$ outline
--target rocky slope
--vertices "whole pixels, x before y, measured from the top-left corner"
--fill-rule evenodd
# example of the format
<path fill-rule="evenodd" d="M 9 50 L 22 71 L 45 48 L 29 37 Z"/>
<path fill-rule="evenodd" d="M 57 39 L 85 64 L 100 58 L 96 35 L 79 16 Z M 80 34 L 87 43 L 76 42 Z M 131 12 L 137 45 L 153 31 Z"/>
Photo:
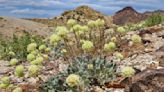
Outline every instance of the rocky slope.
<path fill-rule="evenodd" d="M 0 35 L 1 33 L 2 37 L 6 37 L 9 38 L 7 37 L 12 37 L 13 34 L 17 34 L 15 35 L 20 36 L 25 32 L 27 32 L 34 35 L 46 36 L 47 35 L 50 33 L 50 27 L 49 29 L 47 25 L 43 25 L 43 24 L 27 20 L 20 19 L 11 17 L 0 17 Z"/>
<path fill-rule="evenodd" d="M 101 18 L 105 19 L 107 25 L 109 26 L 113 23 L 118 25 L 122 25 L 130 23 L 136 23 L 141 21 L 145 19 L 149 16 L 153 14 L 160 13 L 158 14 L 164 15 L 164 11 L 162 10 L 151 11 L 147 11 L 144 13 L 140 13 L 136 11 L 136 10 L 129 6 L 124 8 L 121 10 L 117 12 L 112 16 L 107 16 L 87 6 L 80 6 L 76 8 L 77 9 L 71 10 L 65 11 L 65 12 L 60 15 L 62 16 L 55 17 L 52 19 L 38 19 L 36 18 L 32 19 L 28 19 L 26 20 L 31 20 L 37 22 L 45 24 L 50 26 L 65 25 L 66 21 L 71 18 L 74 19 L 75 19 L 80 23 L 84 23 L 89 20 L 95 20 L 99 18 Z"/>
<path fill-rule="evenodd" d="M 129 23 L 136 23 L 140 21 L 145 19 L 146 17 L 146 16 L 140 13 L 139 13 L 131 7 L 126 7 L 121 10 L 115 13 L 115 15 L 113 17 L 113 23 L 119 25 L 121 25 Z"/>
<path fill-rule="evenodd" d="M 140 13 L 136 11 L 136 10 L 131 7 L 127 6 L 129 7 L 126 7 L 121 10 L 117 12 L 113 15 L 113 23 L 118 25 L 122 25 L 130 23 L 136 23 L 146 19 L 147 18 L 153 14 L 157 14 L 157 13 L 161 15 L 164 15 L 164 11 L 162 10 L 149 11 L 143 12 L 145 13 Z"/>
<path fill-rule="evenodd" d="M 99 12 L 87 6 L 81 6 L 79 7 L 75 8 L 77 9 L 71 10 L 65 11 L 65 12 L 60 15 L 62 16 L 55 17 L 52 19 L 29 19 L 27 20 L 31 20 L 45 24 L 48 24 L 49 26 L 64 25 L 65 25 L 68 19 L 74 19 L 76 20 L 81 24 L 85 23 L 89 20 L 95 20 L 99 18 L 102 18 L 106 20 L 107 25 L 111 24 L 112 20 L 110 16 L 106 16 Z"/>

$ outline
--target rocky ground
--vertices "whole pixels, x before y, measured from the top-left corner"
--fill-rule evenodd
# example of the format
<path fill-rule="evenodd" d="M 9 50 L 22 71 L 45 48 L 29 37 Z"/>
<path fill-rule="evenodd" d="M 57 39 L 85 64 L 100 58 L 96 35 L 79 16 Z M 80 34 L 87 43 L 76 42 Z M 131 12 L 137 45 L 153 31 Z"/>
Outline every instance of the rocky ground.
<path fill-rule="evenodd" d="M 126 36 L 124 37 L 128 38 L 130 35 L 138 33 L 141 37 L 142 35 L 142 40 L 143 44 L 141 45 L 133 46 L 129 41 L 129 44 L 119 43 L 122 44 L 120 48 L 124 47 L 124 49 L 120 51 L 125 55 L 125 59 L 121 61 L 116 61 L 120 68 L 124 65 L 129 65 L 137 69 L 137 74 L 135 75 L 131 78 L 122 79 L 118 81 L 117 81 L 119 86 L 115 86 L 115 85 L 111 83 L 107 84 L 108 91 L 109 90 L 113 92 L 164 92 L 164 87 L 161 85 L 164 85 L 164 26 L 162 25 L 158 25 L 160 26 L 156 26 L 139 30 L 138 31 L 128 32 Z M 14 70 L 13 72 L 14 66 L 13 67 L 9 66 L 9 62 L 0 60 L 0 78 L 5 74 L 10 76 L 12 85 L 13 84 L 19 86 L 23 88 L 24 92 L 40 92 L 39 88 L 50 76 L 54 75 L 63 70 L 66 66 L 67 65 L 62 63 L 63 59 L 61 58 L 55 61 L 45 61 L 44 64 L 43 69 L 38 77 L 32 78 L 27 77 L 29 73 L 26 73 L 24 78 L 18 78 L 13 76 L 14 72 Z M 102 88 L 96 87 L 95 88 L 96 92 L 103 92 Z M 10 90 L 4 90 L 0 89 L 0 92 L 10 92 Z M 21 63 L 27 67 L 29 66 L 25 61 Z M 115 56 L 109 59 L 111 59 L 115 60 Z M 145 91 L 148 90 L 150 91 Z"/>
<path fill-rule="evenodd" d="M 13 36 L 13 34 L 17 34 L 15 35 L 20 36 L 25 32 L 27 32 L 34 35 L 46 36 L 50 34 L 50 29 L 52 28 L 50 28 L 46 25 L 39 23 L 34 22 L 32 21 L 21 19 L 10 17 L 8 17 L 0 16 L 0 33 L 2 37 L 7 38 L 5 37 L 9 38 Z"/>

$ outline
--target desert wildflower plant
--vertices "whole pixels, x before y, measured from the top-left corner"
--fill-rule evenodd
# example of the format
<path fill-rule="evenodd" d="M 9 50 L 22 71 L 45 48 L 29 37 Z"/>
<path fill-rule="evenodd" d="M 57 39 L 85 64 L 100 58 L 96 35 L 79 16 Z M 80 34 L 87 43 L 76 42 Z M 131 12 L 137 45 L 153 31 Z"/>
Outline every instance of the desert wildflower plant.
<path fill-rule="evenodd" d="M 98 56 L 103 53 L 105 52 L 107 53 L 111 53 L 117 50 L 117 44 L 120 40 L 121 42 L 121 36 L 124 36 L 127 31 L 126 30 L 124 27 L 113 28 L 106 30 L 105 27 L 105 21 L 102 19 L 92 20 L 88 21 L 88 23 L 82 25 L 77 23 L 76 20 L 70 19 L 69 19 L 66 26 L 57 26 L 54 32 L 49 38 L 49 42 L 51 49 L 55 49 L 55 52 L 53 53 L 58 52 L 56 49 L 57 47 L 59 51 L 60 50 L 59 52 L 61 52 L 60 55 L 66 58 L 71 57 L 72 59 L 79 56 L 84 55 L 90 55 L 93 57 Z M 61 48 L 58 48 L 59 46 Z M 63 51 L 64 49 L 64 53 Z M 55 56 L 57 56 L 56 54 Z"/>
<path fill-rule="evenodd" d="M 105 83 L 112 82 L 117 76 L 117 75 L 125 77 L 130 77 L 135 74 L 135 70 L 131 67 L 124 67 L 121 72 L 121 74 L 116 73 L 117 66 L 115 62 L 106 58 L 109 55 L 113 56 L 120 60 L 122 60 L 125 58 L 120 49 L 119 43 L 123 40 L 122 37 L 130 30 L 135 30 L 132 28 L 128 28 L 128 26 L 120 26 L 106 29 L 105 25 L 105 21 L 103 19 L 91 20 L 84 24 L 79 24 L 75 19 L 69 19 L 66 24 L 66 26 L 57 26 L 54 30 L 53 34 L 43 40 L 42 39 L 32 38 L 28 35 L 21 39 L 15 38 L 15 42 L 19 40 L 21 42 L 18 44 L 15 43 L 13 46 L 6 48 L 6 55 L 8 55 L 9 64 L 15 67 L 14 71 L 14 75 L 19 78 L 24 78 L 27 70 L 28 74 L 28 77 L 38 77 L 42 70 L 42 66 L 44 66 L 44 61 L 54 61 L 59 58 L 63 58 L 68 63 L 68 67 L 64 70 L 53 76 L 48 80 L 44 84 L 42 88 L 44 92 L 90 92 L 93 86 L 98 86 L 102 87 L 105 86 Z M 130 40 L 135 44 L 141 43 L 143 41 L 139 35 L 132 35 Z M 7 77 L 1 80 L 0 88 L 6 88 L 9 86 L 10 82 Z M 12 91 L 14 92 L 22 92 L 22 89 L 18 87 Z M 23 66 L 22 62 L 26 61 L 27 61 L 28 67 Z M 2 46 L 2 50 L 5 51 L 4 46 Z M 143 26 L 144 23 L 139 25 L 135 26 Z M 19 56 L 19 52 L 24 56 Z M 19 49 L 17 45 L 21 46 Z M 18 52 L 15 49 L 19 50 Z"/>
<path fill-rule="evenodd" d="M 45 92 L 53 91 L 54 92 L 64 91 L 83 92 L 90 92 L 93 85 L 94 86 L 98 85 L 100 86 L 104 86 L 106 82 L 111 82 L 119 75 L 116 71 L 117 66 L 115 62 L 106 59 L 107 55 L 112 55 L 116 57 L 117 59 L 122 60 L 124 59 L 124 55 L 119 52 L 118 43 L 119 43 L 123 40 L 122 37 L 126 34 L 127 30 L 126 27 L 121 26 L 114 28 L 106 29 L 105 26 L 105 21 L 102 19 L 92 20 L 88 21 L 88 23 L 82 25 L 77 23 L 76 21 L 77 20 L 69 19 L 66 26 L 57 26 L 53 34 L 49 37 L 48 42 L 49 43 L 48 47 L 55 51 L 52 56 L 57 56 L 65 58 L 63 59 L 67 61 L 68 61 L 69 65 L 65 70 L 56 75 L 52 77 L 46 82 L 42 88 Z M 123 70 L 121 75 L 124 76 L 124 77 L 128 77 L 134 74 L 135 72 L 132 67 L 131 71 Z M 134 38 L 135 42 L 138 42 L 142 39 Z M 116 50 L 117 52 L 118 53 L 114 54 Z"/>
<path fill-rule="evenodd" d="M 53 91 L 54 92 L 66 91 L 66 92 L 70 91 L 77 92 L 90 92 L 92 87 L 92 86 L 97 85 L 103 86 L 106 82 L 110 82 L 114 80 L 116 76 L 116 65 L 110 61 L 107 61 L 105 57 L 101 57 L 89 59 L 89 57 L 85 56 L 87 57 L 79 57 L 74 60 L 68 67 L 67 69 L 52 77 L 45 83 L 43 87 L 42 87 L 45 92 Z"/>

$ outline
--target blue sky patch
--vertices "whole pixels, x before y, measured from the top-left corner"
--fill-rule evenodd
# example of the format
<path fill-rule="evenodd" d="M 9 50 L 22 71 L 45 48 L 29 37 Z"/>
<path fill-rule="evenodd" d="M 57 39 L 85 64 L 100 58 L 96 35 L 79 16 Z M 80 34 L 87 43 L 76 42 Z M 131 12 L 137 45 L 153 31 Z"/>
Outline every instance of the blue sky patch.
<path fill-rule="evenodd" d="M 135 9 L 140 12 L 150 11 L 157 10 L 159 9 L 164 10 L 164 0 L 0 0 L 0 16 L 10 16 L 24 18 L 51 18 L 55 16 L 57 16 L 64 12 L 66 10 L 71 10 L 79 6 L 83 5 L 87 5 L 103 13 L 103 14 L 110 15 L 114 14 L 117 11 L 127 6 L 131 6 Z"/>

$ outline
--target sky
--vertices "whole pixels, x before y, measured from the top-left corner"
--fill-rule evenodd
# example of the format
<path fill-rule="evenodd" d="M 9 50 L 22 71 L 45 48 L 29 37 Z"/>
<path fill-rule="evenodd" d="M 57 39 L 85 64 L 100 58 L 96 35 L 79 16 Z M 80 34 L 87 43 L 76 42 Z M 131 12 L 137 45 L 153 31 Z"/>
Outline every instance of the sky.
<path fill-rule="evenodd" d="M 118 11 L 119 10 L 127 6 L 131 6 L 139 12 L 151 11 L 161 9 L 159 10 L 164 10 L 164 0 L 0 0 L 0 16 L 9 16 L 21 18 L 53 18 L 54 16 L 58 16 L 62 13 L 67 10 L 71 10 L 76 8 L 77 7 L 82 5 L 86 5 L 96 10 L 101 12 L 106 15 L 111 15 Z"/>

